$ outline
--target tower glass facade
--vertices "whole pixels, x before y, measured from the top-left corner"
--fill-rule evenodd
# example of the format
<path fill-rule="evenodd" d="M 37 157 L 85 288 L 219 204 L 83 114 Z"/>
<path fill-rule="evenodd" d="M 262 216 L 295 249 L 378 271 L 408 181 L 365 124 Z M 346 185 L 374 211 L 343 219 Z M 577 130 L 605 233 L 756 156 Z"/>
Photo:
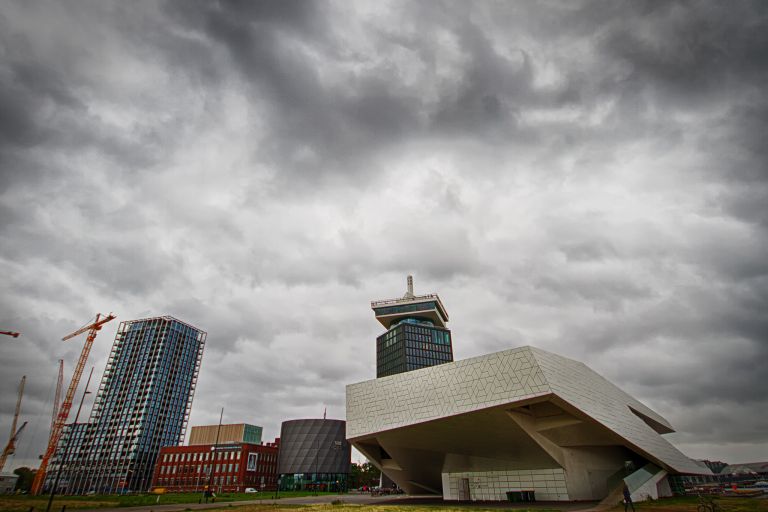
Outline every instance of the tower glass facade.
<path fill-rule="evenodd" d="M 450 331 L 446 326 L 448 315 L 438 295 L 432 294 L 417 296 L 413 294 L 413 278 L 408 275 L 408 290 L 402 298 L 371 302 L 371 306 L 379 322 L 387 328 L 386 332 L 377 338 L 377 378 L 383 377 L 446 363 L 453 361 L 452 341 Z"/>
<path fill-rule="evenodd" d="M 58 444 L 54 455 L 49 466 L 44 484 L 44 489 L 49 489 L 55 483 L 57 474 L 60 470 L 61 472 L 57 488 L 59 493 L 66 494 L 71 483 L 72 474 L 75 470 L 74 466 L 71 462 L 77 459 L 78 455 L 81 451 L 88 425 L 87 423 L 72 423 L 64 426 L 61 437 Z"/>
<path fill-rule="evenodd" d="M 450 330 L 436 327 L 429 322 L 415 322 L 402 321 L 377 338 L 377 378 L 445 363 L 453 362 L 451 335 Z"/>
<path fill-rule="evenodd" d="M 146 490 L 150 485 L 157 456 L 162 446 L 176 445 L 183 442 L 206 338 L 206 333 L 172 317 L 165 316 L 124 322 L 120 324 L 92 410 L 87 430 L 79 453 L 73 461 L 73 470 L 80 468 L 72 477 L 69 493 L 116 493 Z"/>

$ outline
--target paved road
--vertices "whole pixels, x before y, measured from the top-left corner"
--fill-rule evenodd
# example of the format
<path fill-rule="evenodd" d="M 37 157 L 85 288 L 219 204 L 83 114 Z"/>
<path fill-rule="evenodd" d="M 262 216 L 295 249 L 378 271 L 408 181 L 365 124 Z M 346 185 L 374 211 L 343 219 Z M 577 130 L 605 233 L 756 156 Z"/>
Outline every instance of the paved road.
<path fill-rule="evenodd" d="M 512 504 L 507 502 L 473 503 L 444 502 L 439 498 L 432 496 L 379 496 L 373 497 L 367 494 L 348 494 L 344 495 L 331 495 L 309 496 L 276 500 L 268 499 L 212 503 L 158 504 L 136 507 L 126 507 L 103 509 L 94 509 L 88 512 L 173 512 L 189 510 L 204 510 L 224 507 L 257 504 L 294 504 L 305 505 L 329 503 L 338 499 L 345 503 L 365 505 L 386 504 L 413 505 L 439 505 L 447 509 L 456 507 L 499 508 L 507 509 L 518 508 L 552 508 L 569 511 L 587 512 L 595 503 L 540 502 L 525 504 Z"/>

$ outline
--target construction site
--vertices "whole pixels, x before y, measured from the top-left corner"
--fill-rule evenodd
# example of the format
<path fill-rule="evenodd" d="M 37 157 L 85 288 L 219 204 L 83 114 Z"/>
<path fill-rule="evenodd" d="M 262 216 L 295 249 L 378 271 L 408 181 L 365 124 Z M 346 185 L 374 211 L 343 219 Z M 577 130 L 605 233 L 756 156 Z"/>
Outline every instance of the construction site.
<path fill-rule="evenodd" d="M 50 494 L 52 500 L 55 494 L 116 494 L 147 490 L 151 480 L 160 446 L 176 445 L 184 439 L 207 334 L 203 331 L 169 316 L 165 316 L 120 322 L 88 419 L 80 421 L 86 396 L 91 393 L 92 367 L 79 396 L 77 394 L 95 340 L 103 326 L 117 317 L 111 313 L 106 315 L 100 314 L 79 329 L 62 337 L 63 342 L 87 333 L 68 384 L 64 386 L 65 360 L 59 360 L 49 433 L 29 492 L 33 495 Z M 0 492 L 12 491 L 16 476 L 5 472 L 6 465 L 16 452 L 28 423 L 22 414 L 26 376 L 21 376 L 9 437 L 0 456 Z M 20 332 L 0 331 L 4 335 L 19 338 Z M 73 405 L 79 397 L 79 403 L 73 417 Z"/>

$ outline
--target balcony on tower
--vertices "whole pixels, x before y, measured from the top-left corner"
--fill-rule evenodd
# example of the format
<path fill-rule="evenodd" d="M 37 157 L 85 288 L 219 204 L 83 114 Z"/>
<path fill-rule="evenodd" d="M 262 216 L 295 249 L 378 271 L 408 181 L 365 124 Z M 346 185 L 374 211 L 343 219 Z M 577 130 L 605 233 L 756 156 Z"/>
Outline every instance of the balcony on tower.
<path fill-rule="evenodd" d="M 371 306 L 378 321 L 387 329 L 406 318 L 422 318 L 439 327 L 445 327 L 448 320 L 448 315 L 438 295 L 434 294 L 418 295 L 413 294 L 413 277 L 408 275 L 408 290 L 402 298 L 376 301 L 371 302 Z"/>

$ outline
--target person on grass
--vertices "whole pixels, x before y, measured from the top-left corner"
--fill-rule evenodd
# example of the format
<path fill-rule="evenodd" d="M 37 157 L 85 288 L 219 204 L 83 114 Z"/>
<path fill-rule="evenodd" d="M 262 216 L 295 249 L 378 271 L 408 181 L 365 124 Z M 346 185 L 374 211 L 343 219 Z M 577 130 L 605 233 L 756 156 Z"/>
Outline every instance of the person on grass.
<path fill-rule="evenodd" d="M 628 512 L 627 511 L 630 506 L 633 512 L 635 512 L 634 504 L 633 504 L 630 492 L 626 483 L 623 487 L 622 492 L 624 500 L 624 512 Z"/>

